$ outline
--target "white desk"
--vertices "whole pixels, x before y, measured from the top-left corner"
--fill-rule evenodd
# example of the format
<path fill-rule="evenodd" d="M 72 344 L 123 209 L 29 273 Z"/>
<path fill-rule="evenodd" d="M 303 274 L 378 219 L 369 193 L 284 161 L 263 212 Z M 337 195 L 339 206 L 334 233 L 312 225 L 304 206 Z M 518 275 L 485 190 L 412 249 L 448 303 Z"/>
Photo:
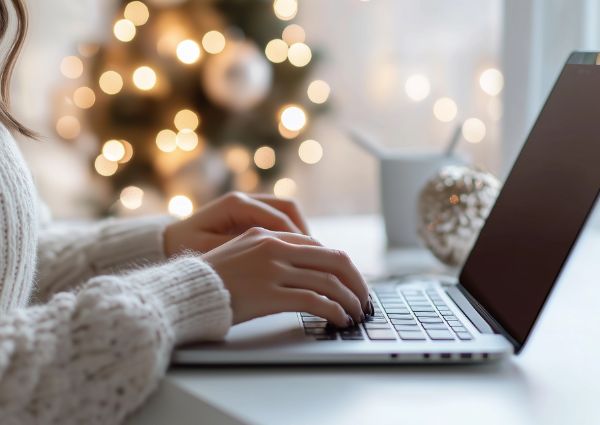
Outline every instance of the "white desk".
<path fill-rule="evenodd" d="M 437 366 L 351 367 L 188 369 L 172 369 L 158 392 L 136 416 L 130 420 L 129 425 L 150 424 L 246 423 L 279 425 L 322 424 L 496 424 L 518 425 L 525 424 L 600 424 L 600 231 L 589 228 L 583 235 L 535 331 L 521 355 L 501 364 L 481 366 Z M 375 217 L 348 217 L 313 220 L 313 232 L 322 242 L 348 251 L 362 270 L 367 273 L 421 271 L 440 268 L 429 254 L 417 250 L 385 255 L 382 223 Z"/>

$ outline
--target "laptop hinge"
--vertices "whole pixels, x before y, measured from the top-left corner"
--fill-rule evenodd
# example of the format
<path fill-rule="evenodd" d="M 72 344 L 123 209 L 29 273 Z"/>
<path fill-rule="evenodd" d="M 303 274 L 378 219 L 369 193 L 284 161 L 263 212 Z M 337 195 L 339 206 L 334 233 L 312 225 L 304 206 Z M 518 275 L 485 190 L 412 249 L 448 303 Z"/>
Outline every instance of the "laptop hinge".
<path fill-rule="evenodd" d="M 497 333 L 502 335 L 514 346 L 517 353 L 522 347 L 487 311 L 459 282 L 454 286 L 447 289 L 446 291 L 449 296 L 469 319 L 473 324 L 481 333 L 486 334 Z"/>

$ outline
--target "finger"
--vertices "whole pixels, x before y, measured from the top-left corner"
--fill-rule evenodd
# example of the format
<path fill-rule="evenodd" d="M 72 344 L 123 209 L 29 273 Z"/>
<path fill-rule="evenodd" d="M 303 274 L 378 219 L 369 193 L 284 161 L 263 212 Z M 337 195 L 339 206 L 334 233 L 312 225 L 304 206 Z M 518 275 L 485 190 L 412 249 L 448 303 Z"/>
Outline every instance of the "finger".
<path fill-rule="evenodd" d="M 313 291 L 293 288 L 279 288 L 276 293 L 277 307 L 278 311 L 293 312 L 307 312 L 313 315 L 323 318 L 339 327 L 347 327 L 351 325 L 349 317 L 341 305 L 336 302 L 322 296 Z"/>
<path fill-rule="evenodd" d="M 297 204 L 294 201 L 278 198 L 272 195 L 262 194 L 255 194 L 249 196 L 258 201 L 265 203 L 287 215 L 302 232 L 307 235 L 310 234 L 307 223 Z"/>
<path fill-rule="evenodd" d="M 283 283 L 283 287 L 310 290 L 326 297 L 342 306 L 346 312 L 352 316 L 356 323 L 363 322 L 364 316 L 360 301 L 353 292 L 340 282 L 337 276 L 332 274 L 308 269 L 300 269 L 290 266 L 284 266 L 284 274 L 282 278 Z"/>
<path fill-rule="evenodd" d="M 361 274 L 345 252 L 341 251 L 322 247 L 293 245 L 281 253 L 286 261 L 298 268 L 306 268 L 333 274 L 359 298 L 362 307 L 365 312 L 369 311 L 369 293 L 367 285 Z"/>
<path fill-rule="evenodd" d="M 289 216 L 275 208 L 267 204 L 247 196 L 234 197 L 232 208 L 229 213 L 233 221 L 234 226 L 242 231 L 252 227 L 262 227 L 273 231 L 277 231 L 299 233 L 303 233 Z"/>
<path fill-rule="evenodd" d="M 310 236 L 303 234 L 284 232 L 271 232 L 270 234 L 274 237 L 280 240 L 289 244 L 297 245 L 318 246 L 323 246 L 319 241 Z"/>

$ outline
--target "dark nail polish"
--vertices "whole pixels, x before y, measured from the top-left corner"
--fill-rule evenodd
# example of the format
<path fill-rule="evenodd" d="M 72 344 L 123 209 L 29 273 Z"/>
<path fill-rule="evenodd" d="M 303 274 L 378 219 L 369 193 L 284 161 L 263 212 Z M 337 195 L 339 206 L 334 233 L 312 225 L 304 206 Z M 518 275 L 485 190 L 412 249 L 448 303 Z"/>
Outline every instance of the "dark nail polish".
<path fill-rule="evenodd" d="M 355 322 L 354 321 L 350 315 L 348 315 L 347 318 L 348 319 L 347 322 L 347 327 L 353 327 L 355 326 Z"/>
<path fill-rule="evenodd" d="M 375 314 L 374 305 L 371 299 L 370 298 L 368 303 L 369 309 L 369 313 L 372 317 Z"/>

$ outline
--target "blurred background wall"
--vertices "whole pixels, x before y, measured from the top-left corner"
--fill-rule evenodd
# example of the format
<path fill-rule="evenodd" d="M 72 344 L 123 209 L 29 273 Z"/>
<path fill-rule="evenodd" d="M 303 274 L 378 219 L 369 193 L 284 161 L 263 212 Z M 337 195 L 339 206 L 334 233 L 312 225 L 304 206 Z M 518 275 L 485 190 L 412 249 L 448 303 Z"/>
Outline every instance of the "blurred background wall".
<path fill-rule="evenodd" d="M 435 0 L 424 1 L 404 0 L 298 0 L 298 13 L 282 24 L 299 24 L 306 33 L 306 42 L 316 55 L 305 84 L 317 79 L 326 81 L 331 89 L 327 113 L 311 116 L 311 128 L 299 138 L 317 140 L 322 147 L 324 156 L 315 164 L 309 165 L 298 159 L 297 145 L 278 156 L 278 172 L 261 180 L 258 190 L 272 191 L 279 178 L 291 179 L 295 183 L 293 192 L 310 215 L 375 212 L 379 210 L 377 161 L 349 140 L 345 130 L 349 126 L 359 128 L 380 146 L 400 151 L 442 151 L 455 130 L 470 118 L 472 126 L 464 130 L 457 150 L 479 166 L 501 176 L 517 151 L 568 52 L 573 48 L 597 48 L 598 0 L 517 1 Z M 22 145 L 43 196 L 58 216 L 67 217 L 98 214 L 98 206 L 87 199 L 90 190 L 118 200 L 118 195 L 93 168 L 93 159 L 105 141 L 92 131 L 82 130 L 76 140 L 64 140 L 55 130 L 64 103 L 71 102 L 60 63 L 65 57 L 77 54 L 82 42 L 114 43 L 113 25 L 121 16 L 125 2 L 100 0 L 56 1 L 29 0 L 32 30 L 15 79 L 14 104 L 19 116 L 47 137 L 44 142 L 25 141 Z M 136 211 L 166 210 L 167 202 L 159 197 L 149 208 Z M 151 18 L 155 2 L 165 7 L 182 1 L 156 0 L 150 4 Z M 207 196 L 193 200 L 196 206 L 205 203 Z M 442 98 L 452 101 L 450 105 L 436 103 Z M 272 39 L 281 38 L 281 33 L 272 32 Z M 130 214 L 122 208 L 111 212 Z"/>

